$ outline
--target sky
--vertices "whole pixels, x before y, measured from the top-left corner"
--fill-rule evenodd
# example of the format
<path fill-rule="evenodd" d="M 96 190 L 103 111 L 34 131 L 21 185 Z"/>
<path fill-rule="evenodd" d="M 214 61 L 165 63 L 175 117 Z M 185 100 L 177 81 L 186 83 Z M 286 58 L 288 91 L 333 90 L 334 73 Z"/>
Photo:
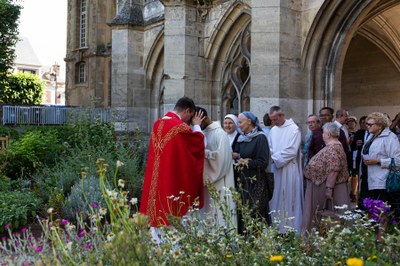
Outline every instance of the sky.
<path fill-rule="evenodd" d="M 23 8 L 21 11 L 19 29 L 19 35 L 22 36 L 27 37 L 40 62 L 44 66 L 51 66 L 56 62 L 62 67 L 60 69 L 62 77 L 65 77 L 65 64 L 64 60 L 66 53 L 66 40 L 67 0 L 21 0 Z"/>

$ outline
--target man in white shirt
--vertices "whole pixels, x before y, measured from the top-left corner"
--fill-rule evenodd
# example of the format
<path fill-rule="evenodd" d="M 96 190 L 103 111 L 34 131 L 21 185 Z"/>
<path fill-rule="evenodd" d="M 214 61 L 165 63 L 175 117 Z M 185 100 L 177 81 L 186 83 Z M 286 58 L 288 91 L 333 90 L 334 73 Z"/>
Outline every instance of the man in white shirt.
<path fill-rule="evenodd" d="M 275 125 L 271 130 L 268 137 L 272 160 L 273 160 L 272 169 L 274 173 L 274 179 L 275 183 L 273 196 L 269 203 L 270 209 L 272 216 L 280 221 L 279 228 L 280 232 L 285 233 L 289 226 L 300 233 L 302 219 L 304 195 L 303 188 L 303 181 L 300 144 L 301 144 L 301 133 L 298 127 L 292 119 L 286 119 L 285 114 L 279 106 L 273 106 L 270 110 L 269 115 L 272 121 Z"/>
<path fill-rule="evenodd" d="M 342 108 L 343 109 L 338 109 L 336 112 L 336 117 L 335 122 L 339 127 L 344 132 L 348 143 L 349 143 L 349 133 L 347 127 L 345 126 L 349 116 L 348 111 Z"/>

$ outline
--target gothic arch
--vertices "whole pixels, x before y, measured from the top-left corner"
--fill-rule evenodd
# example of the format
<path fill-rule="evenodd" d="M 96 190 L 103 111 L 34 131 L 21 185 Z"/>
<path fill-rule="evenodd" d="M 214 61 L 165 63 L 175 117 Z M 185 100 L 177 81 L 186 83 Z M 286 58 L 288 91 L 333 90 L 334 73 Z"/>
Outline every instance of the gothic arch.
<path fill-rule="evenodd" d="M 211 93 L 220 108 L 219 113 L 221 120 L 226 113 L 239 112 L 250 107 L 250 24 L 251 20 L 250 9 L 248 6 L 241 3 L 236 3 L 230 7 L 215 27 L 213 34 L 210 39 L 209 44 L 206 48 L 205 56 L 209 63 L 210 69 L 209 69 L 211 84 Z"/>
<path fill-rule="evenodd" d="M 161 30 L 158 35 L 149 51 L 149 56 L 146 61 L 144 67 L 146 75 L 146 82 L 145 86 L 148 92 L 148 102 L 150 103 L 149 110 L 148 128 L 150 129 L 154 121 L 155 121 L 164 113 L 163 106 L 164 78 L 164 32 L 165 31 Z"/>
<path fill-rule="evenodd" d="M 395 5 L 400 4 L 395 0 L 385 0 L 379 1 L 373 0 L 357 1 L 335 0 L 333 1 L 324 1 L 313 22 L 306 40 L 302 60 L 308 75 L 309 98 L 313 100 L 313 107 L 314 111 L 318 110 L 322 105 L 329 105 L 335 107 L 340 106 L 342 68 L 347 49 L 353 37 L 363 24 L 381 12 Z"/>

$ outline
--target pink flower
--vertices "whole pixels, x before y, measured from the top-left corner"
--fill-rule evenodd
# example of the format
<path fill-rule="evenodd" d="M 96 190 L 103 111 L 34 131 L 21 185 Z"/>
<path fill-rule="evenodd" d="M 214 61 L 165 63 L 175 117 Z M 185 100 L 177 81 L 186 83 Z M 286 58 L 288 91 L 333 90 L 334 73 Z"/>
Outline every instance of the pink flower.
<path fill-rule="evenodd" d="M 25 233 L 27 230 L 27 228 L 22 228 L 21 231 L 23 233 Z"/>
<path fill-rule="evenodd" d="M 38 253 L 40 253 L 42 251 L 42 247 L 40 246 L 39 246 L 34 250 Z"/>
<path fill-rule="evenodd" d="M 6 229 L 9 229 L 11 226 L 11 224 L 7 224 L 3 227 Z"/>
<path fill-rule="evenodd" d="M 16 241 L 15 244 L 15 246 L 19 246 L 21 243 L 22 242 Z"/>
<path fill-rule="evenodd" d="M 61 225 L 63 225 L 68 223 L 70 222 L 66 219 L 62 219 L 61 221 Z"/>
<path fill-rule="evenodd" d="M 92 248 L 92 244 L 88 243 L 90 244 L 86 244 L 85 247 L 85 248 L 90 249 Z"/>

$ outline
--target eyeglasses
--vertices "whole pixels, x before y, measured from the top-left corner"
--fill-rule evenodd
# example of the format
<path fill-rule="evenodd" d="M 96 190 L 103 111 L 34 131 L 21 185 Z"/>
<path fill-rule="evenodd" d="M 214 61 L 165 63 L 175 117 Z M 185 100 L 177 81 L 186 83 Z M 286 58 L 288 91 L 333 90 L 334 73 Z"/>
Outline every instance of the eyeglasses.
<path fill-rule="evenodd" d="M 377 123 L 366 123 L 367 126 L 370 127 L 376 124 Z"/>

